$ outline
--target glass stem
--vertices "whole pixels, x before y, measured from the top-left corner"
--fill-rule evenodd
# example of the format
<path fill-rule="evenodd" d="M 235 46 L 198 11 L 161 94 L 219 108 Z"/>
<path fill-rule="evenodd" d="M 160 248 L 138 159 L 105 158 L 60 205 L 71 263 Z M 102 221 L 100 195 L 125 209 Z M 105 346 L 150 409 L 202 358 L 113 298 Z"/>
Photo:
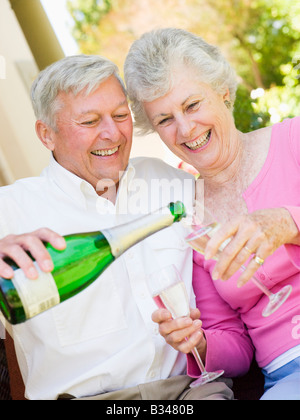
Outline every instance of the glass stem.
<path fill-rule="evenodd" d="M 194 347 L 191 352 L 192 352 L 193 355 L 198 366 L 200 370 L 203 375 L 207 374 L 207 372 L 205 368 L 201 358 L 196 347 Z M 188 341 L 188 339 L 186 336 L 185 340 Z"/>
<path fill-rule="evenodd" d="M 252 276 L 251 280 L 259 289 L 271 299 L 271 298 L 273 295 L 273 293 L 262 283 L 254 276 Z M 241 268 L 244 272 L 246 269 L 246 268 L 243 264 L 241 267 Z"/>

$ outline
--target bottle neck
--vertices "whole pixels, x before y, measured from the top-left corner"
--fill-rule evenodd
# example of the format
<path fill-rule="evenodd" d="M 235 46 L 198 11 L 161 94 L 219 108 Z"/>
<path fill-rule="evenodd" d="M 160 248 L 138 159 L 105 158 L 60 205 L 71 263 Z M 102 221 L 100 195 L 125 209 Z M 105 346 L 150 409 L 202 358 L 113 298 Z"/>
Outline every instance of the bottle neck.
<path fill-rule="evenodd" d="M 104 236 L 105 236 L 111 247 L 111 251 L 115 258 L 118 257 L 131 247 L 154 233 L 159 231 L 173 224 L 175 218 L 168 207 L 166 207 L 158 212 L 146 215 L 131 222 L 108 229 L 101 230 Z"/>

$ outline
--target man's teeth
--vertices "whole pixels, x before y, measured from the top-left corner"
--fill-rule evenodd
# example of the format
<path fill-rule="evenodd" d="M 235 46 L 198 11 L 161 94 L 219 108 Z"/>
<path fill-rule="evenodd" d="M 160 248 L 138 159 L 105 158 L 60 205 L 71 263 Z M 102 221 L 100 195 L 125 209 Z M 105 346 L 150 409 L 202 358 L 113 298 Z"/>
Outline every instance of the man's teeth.
<path fill-rule="evenodd" d="M 105 150 L 97 150 L 92 152 L 92 154 L 99 156 L 110 156 L 117 152 L 119 147 L 114 147 L 116 148 Z"/>
<path fill-rule="evenodd" d="M 208 142 L 210 138 L 211 134 L 211 130 L 208 130 L 207 132 L 202 135 L 199 139 L 192 142 L 188 142 L 184 144 L 190 149 L 193 150 L 195 150 L 206 145 Z"/>

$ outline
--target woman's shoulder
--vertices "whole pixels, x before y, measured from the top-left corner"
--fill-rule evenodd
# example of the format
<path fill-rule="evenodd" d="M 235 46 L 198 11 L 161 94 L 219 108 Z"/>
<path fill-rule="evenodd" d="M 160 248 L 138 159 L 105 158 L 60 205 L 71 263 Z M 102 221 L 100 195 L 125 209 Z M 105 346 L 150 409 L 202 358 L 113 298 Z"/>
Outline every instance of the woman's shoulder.
<path fill-rule="evenodd" d="M 300 125 L 300 116 L 292 118 L 288 118 L 278 123 L 265 127 L 255 130 L 246 134 L 249 140 L 253 142 L 257 141 L 260 142 L 269 144 L 272 136 L 281 135 L 285 130 L 287 134 L 292 133 L 299 135 Z"/>
<path fill-rule="evenodd" d="M 270 143 L 273 129 L 272 125 L 267 127 L 264 127 L 256 130 L 252 132 L 252 140 L 255 141 L 255 140 L 261 142 Z"/>
<path fill-rule="evenodd" d="M 269 151 L 271 142 L 272 134 L 272 127 L 265 127 L 253 131 L 246 134 L 246 143 L 245 143 L 247 151 L 256 155 L 260 157 L 261 163 L 262 164 L 264 163 Z"/>
<path fill-rule="evenodd" d="M 297 137 L 299 136 L 300 124 L 300 116 L 299 116 L 292 118 L 288 118 L 276 124 L 274 124 L 271 128 L 275 137 L 277 135 L 282 136 L 283 133 L 287 136 L 291 135 L 292 136 L 297 135 Z"/>

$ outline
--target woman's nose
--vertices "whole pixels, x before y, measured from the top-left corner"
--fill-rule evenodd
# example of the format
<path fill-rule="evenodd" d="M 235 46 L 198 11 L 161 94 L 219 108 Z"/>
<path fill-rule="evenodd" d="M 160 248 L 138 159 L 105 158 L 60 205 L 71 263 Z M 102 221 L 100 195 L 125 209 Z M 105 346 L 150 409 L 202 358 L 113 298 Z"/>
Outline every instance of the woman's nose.
<path fill-rule="evenodd" d="M 195 127 L 195 125 L 194 121 L 193 121 L 187 117 L 184 116 L 180 118 L 177 123 L 178 125 L 178 133 L 180 137 L 187 138 L 191 138 L 191 136 Z"/>

